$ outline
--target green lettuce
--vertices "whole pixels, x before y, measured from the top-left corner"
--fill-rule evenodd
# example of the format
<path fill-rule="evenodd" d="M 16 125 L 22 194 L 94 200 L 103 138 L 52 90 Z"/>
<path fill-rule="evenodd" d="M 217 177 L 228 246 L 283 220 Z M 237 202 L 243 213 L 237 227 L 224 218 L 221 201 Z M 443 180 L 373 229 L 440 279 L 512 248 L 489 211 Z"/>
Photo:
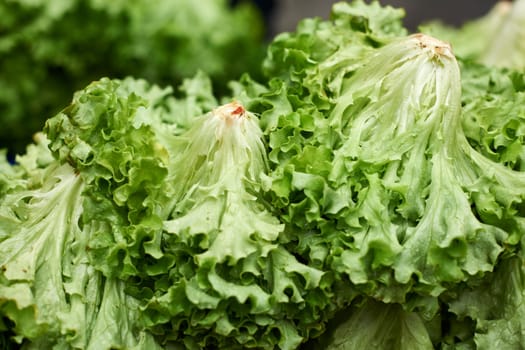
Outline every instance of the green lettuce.
<path fill-rule="evenodd" d="M 262 196 L 263 186 L 262 179 L 267 170 L 266 153 L 257 119 L 239 103 L 232 101 L 195 120 L 191 128 L 174 141 L 179 150 L 173 161 L 174 166 L 167 180 L 173 191 L 173 199 L 167 207 L 171 209 L 163 223 L 162 259 L 171 258 L 171 265 L 159 266 L 159 272 L 153 281 L 136 284 L 137 293 L 152 295 L 144 311 L 154 333 L 163 332 L 167 341 L 183 344 L 185 348 L 197 349 L 215 346 L 222 348 L 269 348 L 294 349 L 309 336 L 322 331 L 324 315 L 331 311 L 329 285 L 323 272 L 303 264 L 278 243 L 284 227 L 270 211 Z"/>
<path fill-rule="evenodd" d="M 316 100 L 318 106 L 323 106 L 323 101 L 336 99 L 340 91 L 343 78 L 357 68 L 362 65 L 368 54 L 376 48 L 384 45 L 397 36 L 406 35 L 407 31 L 402 24 L 404 10 L 387 6 L 381 6 L 378 1 L 373 1 L 369 4 L 360 0 L 351 2 L 340 2 L 333 5 L 330 21 L 323 20 L 319 18 L 305 19 L 299 23 L 297 29 L 293 32 L 279 34 L 270 44 L 263 64 L 264 74 L 269 79 L 279 78 L 287 82 L 297 95 Z"/>
<path fill-rule="evenodd" d="M 496 159 L 491 159 L 470 144 L 463 127 L 460 67 L 448 44 L 418 33 L 410 37 L 390 38 L 386 44 L 367 49 L 361 64 L 342 68 L 342 78 L 311 86 L 309 71 L 313 77 L 320 72 L 323 64 L 336 56 L 330 56 L 324 61 L 309 60 L 304 66 L 280 60 L 283 72 L 290 72 L 287 78 L 273 79 L 265 92 L 253 97 L 248 106 L 261 114 L 261 122 L 268 139 L 272 204 L 279 209 L 299 253 L 314 266 L 334 272 L 343 280 L 347 278 L 364 293 L 387 302 L 407 303 L 412 308 L 425 310 L 428 319 L 440 309 L 436 297 L 451 286 L 492 271 L 502 253 L 514 248 L 522 236 L 523 219 L 521 209 L 525 188 L 524 175 Z M 305 45 L 302 49 L 314 58 L 318 48 Z M 305 79 L 303 89 L 296 86 L 293 79 Z M 279 52 L 288 52 L 284 42 L 279 44 Z M 338 98 L 317 98 L 327 95 L 327 91 Z M 291 39 L 290 44 L 294 48 L 298 43 Z"/>
<path fill-rule="evenodd" d="M 524 177 L 522 171 L 523 139 L 522 74 L 505 68 L 492 68 L 464 59 L 458 61 L 448 43 L 420 34 L 407 37 L 394 30 L 380 42 L 354 40 L 367 33 L 349 25 L 339 27 L 341 14 L 335 6 L 330 22 L 304 20 L 295 32 L 278 36 L 270 46 L 266 63 L 268 75 L 274 77 L 263 87 L 246 78 L 234 85 L 249 109 L 261 114 L 261 123 L 269 148 L 271 190 L 269 201 L 278 209 L 286 228 L 287 247 L 313 266 L 334 273 L 335 289 L 347 284 L 336 297 L 337 305 L 348 305 L 355 297 L 355 292 L 392 305 L 399 302 L 405 312 L 415 312 L 422 319 L 434 346 L 473 348 L 476 321 L 450 311 L 450 304 L 465 286 L 486 283 L 495 269 L 520 247 L 523 230 Z M 337 42 L 345 30 L 346 41 L 332 51 L 326 49 L 330 43 Z M 353 344 L 349 339 L 339 345 Z M 489 327 L 493 335 L 498 328 Z"/>
<path fill-rule="evenodd" d="M 263 196 L 268 168 L 266 150 L 257 118 L 236 101 L 201 114 L 214 100 L 203 88 L 209 85 L 202 75 L 183 84 L 184 98 L 173 98 L 170 90 L 148 86 L 143 81 L 101 79 L 76 94 L 71 105 L 45 123 L 50 148 L 57 160 L 75 168 L 87 186 L 83 193 L 82 232 L 88 237 L 85 243 L 89 265 L 110 282 L 124 287 L 124 292 L 108 291 L 112 297 L 136 299 L 143 316 L 131 325 L 146 327 L 163 344 L 193 348 L 212 346 L 232 348 L 272 348 L 293 349 L 310 337 L 323 331 L 325 322 L 334 309 L 329 275 L 300 261 L 280 244 L 284 227 L 274 215 Z M 96 319 L 93 332 L 101 327 Z"/>
<path fill-rule="evenodd" d="M 103 79 L 78 92 L 71 105 L 46 123 L 46 135 L 38 138 L 39 143 L 29 148 L 26 154 L 18 158 L 9 177 L 20 184 L 5 194 L 0 205 L 1 259 L 0 291 L 2 326 L 12 340 L 28 349 L 55 348 L 68 348 L 105 349 L 126 347 L 131 349 L 158 348 L 153 335 L 144 329 L 145 325 L 139 309 L 140 301 L 125 293 L 126 284 L 109 273 L 105 275 L 104 260 L 93 262 L 93 256 L 97 258 L 96 242 L 108 226 L 107 214 L 105 220 L 97 221 L 97 216 L 105 209 L 126 213 L 127 222 L 121 228 L 130 232 L 141 232 L 136 217 L 153 218 L 157 207 L 153 194 L 150 201 L 140 201 L 152 192 L 147 180 L 159 187 L 155 174 L 161 177 L 166 174 L 167 151 L 162 145 L 163 138 L 155 139 L 153 128 L 144 121 L 158 122 L 159 135 L 169 132 L 160 126 L 171 106 L 185 106 L 188 110 L 181 110 L 181 124 L 170 124 L 172 132 L 180 129 L 187 120 L 184 114 L 196 107 L 197 101 L 191 97 L 184 103 L 171 97 L 171 90 L 149 85 L 141 80 L 114 81 Z M 105 199 L 111 206 L 97 205 L 99 199 Z M 136 201 L 123 199 L 127 194 Z M 206 96 L 202 90 L 197 96 Z"/>
<path fill-rule="evenodd" d="M 481 283 L 476 283 L 465 287 L 449 303 L 449 309 L 460 319 L 471 319 L 475 325 L 475 329 L 472 335 L 477 349 L 490 349 L 494 348 L 507 349 L 520 348 L 525 342 L 525 326 L 523 321 L 524 309 L 525 286 L 523 258 L 520 254 L 503 260 L 489 276 Z"/>
<path fill-rule="evenodd" d="M 133 79 L 121 80 L 103 79 L 90 85 L 76 94 L 71 105 L 47 121 L 45 130 L 50 140 L 50 148 L 59 160 L 72 165 L 82 176 L 87 185 L 84 197 L 83 229 L 90 237 L 88 244 L 94 265 L 108 277 L 134 275 L 144 263 L 141 250 L 146 241 L 150 241 L 152 252 L 159 247 L 158 236 L 160 232 L 154 222 L 160 222 L 159 217 L 163 200 L 162 181 L 167 175 L 168 152 L 162 143 L 170 129 L 162 121 L 173 102 L 169 88 L 161 89 Z M 172 123 L 174 131 L 180 126 Z M 128 246 L 134 247 L 128 251 Z"/>
<path fill-rule="evenodd" d="M 454 50 L 458 57 L 473 60 L 492 67 L 501 67 L 519 69 L 525 68 L 525 1 L 521 0 L 497 2 L 489 12 L 481 17 L 467 22 L 459 28 L 448 26 L 439 21 L 435 21 L 423 24 L 420 29 L 423 32 L 451 43 Z"/>
<path fill-rule="evenodd" d="M 350 308 L 340 312 L 329 324 L 330 331 L 323 335 L 320 340 L 310 345 L 312 349 L 319 348 L 328 350 L 375 349 L 434 349 L 431 339 L 424 322 L 417 313 L 404 311 L 400 304 L 385 304 L 372 300 L 366 300 L 365 302 L 357 303 Z"/>
<path fill-rule="evenodd" d="M 0 313 L 2 317 L 1 329 L 12 344 L 21 344 L 24 349 L 68 349 L 72 348 L 87 349 L 106 349 L 121 347 L 133 349 L 158 348 L 151 334 L 145 332 L 141 324 L 137 300 L 124 294 L 124 287 L 120 282 L 105 278 L 88 262 L 87 243 L 89 239 L 80 224 L 84 208 L 82 204 L 85 184 L 82 178 L 71 166 L 54 162 L 46 169 L 45 180 L 40 188 L 14 191 L 7 197 L 0 210 L 8 215 L 0 217 L 2 227 L 9 220 L 17 224 L 10 226 L 9 235 L 0 243 L 1 259 Z"/>
<path fill-rule="evenodd" d="M 517 348 L 523 345 L 523 248 L 525 183 L 523 109 L 525 82 L 523 73 L 509 68 L 495 68 L 455 54 L 448 43 L 424 34 L 408 35 L 401 23 L 404 11 L 370 2 L 336 3 L 329 20 L 305 19 L 294 32 L 277 35 L 262 65 L 266 78 L 260 79 L 246 74 L 229 84 L 232 93 L 225 97 L 214 95 L 213 80 L 201 71 L 175 88 L 157 86 L 140 79 L 101 79 L 76 92 L 70 104 L 46 122 L 44 130 L 12 165 L 0 159 L 0 346 L 28 349 L 206 349 L 362 349 L 468 349 Z M 117 15 L 130 5 L 122 1 L 108 4 L 92 3 Z M 149 8 L 133 15 L 138 19 L 157 11 Z M 66 8 L 57 7 L 58 18 Z"/>
<path fill-rule="evenodd" d="M 52 167 L 42 188 L 16 193 L 16 199 L 11 199 L 15 203 L 27 203 L 12 211 L 10 219 L 23 218 L 18 220 L 18 225 L 1 244 L 1 273 L 2 285 L 0 295 L 2 302 L 2 314 L 8 317 L 15 325 L 16 332 L 30 339 L 35 339 L 47 329 L 56 334 L 67 331 L 60 328 L 62 324 L 59 320 L 63 314 L 67 314 L 69 307 L 63 285 L 63 271 L 69 267 L 64 262 L 64 254 L 69 246 L 80 233 L 78 225 L 82 206 L 80 193 L 83 189 L 82 181 L 68 165 L 61 167 Z M 55 209 L 58 214 L 52 214 Z"/>
<path fill-rule="evenodd" d="M 525 76 L 521 73 L 512 70 L 491 68 L 470 62 L 462 62 L 462 69 L 462 110 L 463 128 L 470 144 L 487 157 L 517 171 L 524 171 L 525 149 L 524 145 L 525 135 L 524 123 L 525 113 Z"/>

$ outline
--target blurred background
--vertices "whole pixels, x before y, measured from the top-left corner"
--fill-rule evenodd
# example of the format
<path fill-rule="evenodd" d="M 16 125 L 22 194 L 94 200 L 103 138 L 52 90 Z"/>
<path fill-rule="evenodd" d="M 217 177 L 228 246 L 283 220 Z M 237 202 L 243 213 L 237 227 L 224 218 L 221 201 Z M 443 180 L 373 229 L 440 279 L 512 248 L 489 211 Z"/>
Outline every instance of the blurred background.
<path fill-rule="evenodd" d="M 388 4 L 395 7 L 402 7 L 406 10 L 405 26 L 414 31 L 421 22 L 433 19 L 440 19 L 449 24 L 454 25 L 460 25 L 466 21 L 485 14 L 497 1 L 493 0 L 417 0 L 382 0 L 380 4 Z M 301 18 L 317 16 L 328 18 L 330 13 L 330 7 L 338 1 L 332 0 L 255 0 L 259 7 L 265 12 L 268 25 L 267 32 L 269 37 L 273 37 L 276 34 L 283 31 L 290 31 L 294 29 L 297 23 Z"/>

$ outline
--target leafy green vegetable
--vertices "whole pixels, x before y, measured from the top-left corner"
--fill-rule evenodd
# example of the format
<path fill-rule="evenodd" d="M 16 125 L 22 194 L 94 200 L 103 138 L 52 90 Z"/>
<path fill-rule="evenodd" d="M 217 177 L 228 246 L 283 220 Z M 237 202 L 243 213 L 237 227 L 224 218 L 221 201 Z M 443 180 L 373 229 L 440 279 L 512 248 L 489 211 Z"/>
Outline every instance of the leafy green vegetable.
<path fill-rule="evenodd" d="M 525 68 L 525 1 L 521 0 L 497 2 L 491 10 L 484 16 L 466 23 L 461 28 L 453 28 L 439 21 L 435 21 L 421 25 L 420 31 L 438 37 L 451 43 L 456 54 L 463 58 L 472 59 L 489 66 L 521 69 Z"/>
<path fill-rule="evenodd" d="M 330 350 L 372 349 L 434 349 L 424 324 L 420 317 L 416 313 L 404 311 L 400 305 L 395 304 L 386 305 L 376 301 L 369 300 L 360 305 L 355 305 L 351 308 L 344 311 L 332 321 L 336 326 L 332 333 L 324 335 L 321 343 L 317 344 L 318 348 Z"/>
<path fill-rule="evenodd" d="M 95 218 L 103 208 L 97 207 L 96 200 L 110 192 L 114 210 L 122 201 L 128 204 L 127 212 L 131 221 L 141 211 L 153 217 L 154 202 L 142 204 L 139 197 L 149 193 L 145 181 L 157 181 L 151 174 L 165 175 L 166 150 L 155 140 L 152 126 L 143 123 L 148 119 L 161 121 L 171 105 L 187 107 L 189 111 L 197 107 L 194 97 L 188 99 L 186 104 L 167 96 L 171 90 L 163 90 L 139 80 L 114 81 L 104 79 L 89 86 L 75 96 L 72 104 L 46 123 L 47 138 L 41 138 L 41 145 L 49 146 L 57 160 L 50 158 L 50 151 L 37 145 L 29 149 L 13 168 L 13 180 L 20 181 L 18 188 L 7 192 L 2 199 L 0 226 L 4 238 L 1 244 L 1 315 L 10 321 L 3 327 L 14 333 L 12 339 L 28 348 L 46 348 L 55 347 L 97 349 L 121 348 L 152 349 L 158 347 L 151 334 L 145 331 L 138 301 L 124 292 L 126 285 L 109 274 L 106 278 L 91 260 L 90 247 L 97 239 L 99 224 Z M 134 196 L 136 202 L 123 200 L 125 195 Z M 196 78 L 194 83 L 206 82 L 200 78 Z M 173 131 L 182 126 L 173 124 Z M 135 227 L 128 223 L 129 231 Z"/>
<path fill-rule="evenodd" d="M 485 156 L 518 171 L 524 171 L 525 150 L 524 146 L 525 134 L 524 124 L 525 112 L 525 90 L 522 85 L 524 77 L 522 74 L 504 69 L 489 68 L 469 62 L 471 63 L 463 63 L 462 75 L 463 97 L 463 127 L 470 143 Z"/>
<path fill-rule="evenodd" d="M 52 173 L 46 176 L 49 180 L 44 183 L 41 189 L 25 192 L 17 193 L 17 198 L 12 198 L 13 204 L 29 200 L 28 204 L 14 210 L 12 220 L 17 217 L 24 218 L 18 222 L 18 229 L 2 241 L 0 266 L 1 270 L 2 288 L 0 295 L 2 302 L 2 312 L 16 324 L 16 331 L 29 338 L 35 338 L 46 328 L 51 328 L 56 334 L 64 330 L 52 328 L 61 326 L 58 320 L 62 313 L 66 313 L 69 306 L 66 301 L 65 292 L 62 286 L 62 271 L 67 268 L 63 262 L 64 252 L 74 239 L 81 231 L 77 225 L 81 211 L 80 194 L 83 189 L 81 181 L 68 166 L 49 169 Z M 58 215 L 52 215 L 52 210 L 57 210 Z M 35 312 L 35 306 L 39 311 Z"/>
<path fill-rule="evenodd" d="M 283 210 L 283 221 L 301 232 L 312 231 L 310 235 L 298 234 L 297 241 L 305 258 L 316 262 L 321 256 L 325 267 L 347 276 L 367 293 L 387 301 L 404 302 L 407 295 L 416 292 L 422 295 L 437 296 L 451 283 L 457 283 L 492 270 L 498 256 L 505 248 L 518 242 L 522 232 L 520 210 L 525 188 L 524 177 L 482 156 L 469 146 L 461 126 L 461 101 L 459 68 L 447 44 L 425 36 L 417 35 L 383 46 L 367 57 L 367 64 L 359 68 L 341 84 L 343 88 L 327 119 L 313 122 L 315 126 L 294 122 L 294 114 L 281 114 L 269 136 L 271 151 L 274 204 Z M 273 117 L 273 109 L 261 118 Z M 301 137 L 291 139 L 290 132 Z"/>
<path fill-rule="evenodd" d="M 210 114 L 196 119 L 192 127 L 177 140 L 179 150 L 172 163 L 185 167 L 173 169 L 169 181 L 173 188 L 173 210 L 163 224 L 164 231 L 162 249 L 164 257 L 171 257 L 174 261 L 155 276 L 154 287 L 147 294 L 153 295 L 145 310 L 157 334 L 161 325 L 167 339 L 184 344 L 184 348 L 197 349 L 214 345 L 220 348 L 268 348 L 295 349 L 308 335 L 321 331 L 323 310 L 329 307 L 329 291 L 322 272 L 301 263 L 290 253 L 278 245 L 283 226 L 268 210 L 261 199 L 262 183 L 261 178 L 266 172 L 266 153 L 261 139 L 262 134 L 254 115 L 245 111 L 241 104 L 233 102 L 214 109 Z"/>
<path fill-rule="evenodd" d="M 523 319 L 524 305 L 523 301 L 525 288 L 524 281 L 523 257 L 519 255 L 502 261 L 493 272 L 482 282 L 464 288 L 450 303 L 450 311 L 454 313 L 460 318 L 469 318 L 476 321 L 476 327 L 474 338 L 477 348 L 482 349 L 496 348 L 507 349 L 519 348 L 525 343 Z"/>
<path fill-rule="evenodd" d="M 403 11 L 371 2 L 336 3 L 330 20 L 305 19 L 294 32 L 281 34 L 270 44 L 263 68 L 266 78 L 258 79 L 246 74 L 229 84 L 232 96 L 215 96 L 209 76 L 201 71 L 175 89 L 158 87 L 140 79 L 99 79 L 76 93 L 68 106 L 46 122 L 44 130 L 13 165 L 0 160 L 0 345 L 28 349 L 211 349 L 360 349 L 364 348 L 395 349 L 513 349 L 523 346 L 523 235 L 525 231 L 524 114 L 525 73 L 509 68 L 497 68 L 454 54 L 450 45 L 426 34 L 409 34 L 401 23 Z M 129 6 L 123 1 L 109 5 L 92 2 L 116 15 Z"/>
<path fill-rule="evenodd" d="M 253 95 L 247 106 L 261 113 L 261 121 L 268 139 L 272 186 L 272 204 L 280 209 L 295 249 L 310 264 L 336 273 L 337 278 L 344 282 L 348 278 L 361 293 L 382 301 L 401 303 L 406 311 L 418 310 L 427 327 L 436 328 L 429 334 L 435 346 L 455 346 L 469 348 L 477 319 L 466 320 L 448 312 L 449 293 L 460 293 L 464 282 L 479 283 L 510 253 L 518 249 L 523 230 L 524 177 L 521 172 L 523 112 L 522 107 L 523 78 L 520 73 L 487 67 L 464 60 L 460 61 L 461 70 L 447 44 L 418 34 L 408 39 L 390 39 L 371 47 L 349 40 L 333 54 L 311 44 L 328 34 L 313 30 L 298 40 L 306 22 L 299 25 L 297 32 L 279 37 L 270 47 L 268 59 L 279 78 L 271 81 L 266 91 Z M 332 26 L 330 42 L 337 41 L 340 29 L 335 29 L 340 13 L 334 10 L 335 21 L 323 25 Z M 448 326 L 442 329 L 428 324 L 439 318 Z M 323 75 L 325 66 L 332 68 L 330 75 Z M 498 327 L 490 325 L 487 329 L 496 334 Z M 495 337 L 490 346 L 499 347 Z M 340 345 L 352 346 L 352 339 Z M 253 83 L 245 81 L 249 91 Z M 365 306 L 363 312 L 375 312 Z M 342 327 L 336 322 L 329 327 Z"/>
<path fill-rule="evenodd" d="M 143 330 L 137 330 L 137 325 L 141 324 L 142 313 L 139 309 L 139 301 L 125 293 L 125 284 L 121 281 L 114 279 L 106 279 L 103 288 L 103 293 L 96 319 L 93 323 L 88 344 L 79 346 L 91 350 L 121 348 L 138 350 L 143 349 L 162 349 L 151 334 Z"/>
<path fill-rule="evenodd" d="M 140 301 L 144 309 L 142 321 L 164 343 L 183 344 L 187 349 L 214 346 L 233 348 L 255 347 L 293 349 L 311 335 L 322 332 L 324 322 L 335 307 L 329 302 L 331 293 L 328 274 L 303 264 L 278 243 L 284 226 L 272 215 L 262 197 L 265 173 L 267 169 L 266 151 L 257 119 L 237 102 L 227 104 L 199 117 L 189 118 L 185 110 L 195 111 L 192 86 L 202 87 L 205 82 L 201 76 L 185 83 L 187 98 L 177 100 L 169 97 L 169 91 L 149 87 L 140 81 L 102 79 L 76 94 L 72 104 L 45 124 L 51 148 L 58 160 L 73 165 L 87 185 L 83 198 L 82 230 L 89 238 L 86 243 L 90 263 L 109 280 L 121 279 L 130 297 Z M 204 104 L 212 101 L 199 90 Z"/>
<path fill-rule="evenodd" d="M 67 164 L 52 163 L 46 170 L 45 181 L 38 189 L 19 191 L 11 194 L 3 201 L 2 212 L 8 214 L 0 218 L 3 227 L 10 220 L 18 225 L 12 225 L 8 236 L 1 242 L 0 309 L 3 318 L 2 329 L 11 329 L 13 342 L 22 343 L 26 349 L 63 348 L 109 349 L 113 347 L 144 348 L 143 344 L 148 344 L 148 348 L 154 349 L 155 343 L 152 336 L 138 329 L 138 307 L 133 308 L 133 298 L 123 295 L 123 287 L 108 289 L 117 281 L 107 280 L 89 264 L 86 250 L 89 237 L 82 231 L 80 221 L 83 210 L 82 204 L 84 187 L 83 179 Z M 129 333 L 122 333 L 121 329 L 127 324 Z M 119 290 L 121 300 L 112 294 Z M 116 316 L 120 316 L 121 322 L 115 323 Z M 108 324 L 118 326 L 111 329 Z"/>
<path fill-rule="evenodd" d="M 172 105 L 181 104 L 170 97 L 170 89 L 161 90 L 157 87 L 150 87 L 143 82 L 129 79 L 123 81 L 104 79 L 90 85 L 75 95 L 72 104 L 46 123 L 46 130 L 50 141 L 50 148 L 61 161 L 71 164 L 79 171 L 89 187 L 84 194 L 85 211 L 83 217 L 84 230 L 90 237 L 88 244 L 95 266 L 109 277 L 134 275 L 139 267 L 134 265 L 144 265 L 142 245 L 149 241 L 151 251 L 146 249 L 146 253 L 157 254 L 160 232 L 154 222 L 160 222 L 162 204 L 166 197 L 162 190 L 162 183 L 167 174 L 168 151 L 163 143 L 170 133 L 178 130 L 182 125 L 163 123 Z M 186 122 L 183 110 L 181 121 Z M 188 108 L 195 108 L 193 104 L 188 103 Z M 127 246 L 135 247 L 128 252 Z"/>
<path fill-rule="evenodd" d="M 337 98 L 343 78 L 357 68 L 362 65 L 366 56 L 375 48 L 381 46 L 396 37 L 405 35 L 407 31 L 402 25 L 403 10 L 390 7 L 382 7 L 376 0 L 369 4 L 360 0 L 350 3 L 342 2 L 334 4 L 331 21 L 324 21 L 319 18 L 307 19 L 300 22 L 295 32 L 279 34 L 270 44 L 267 55 L 263 65 L 265 74 L 269 79 L 278 77 L 290 82 L 298 95 L 304 94 L 311 98 L 321 100 L 315 102 L 321 105 L 321 101 L 332 98 Z"/>

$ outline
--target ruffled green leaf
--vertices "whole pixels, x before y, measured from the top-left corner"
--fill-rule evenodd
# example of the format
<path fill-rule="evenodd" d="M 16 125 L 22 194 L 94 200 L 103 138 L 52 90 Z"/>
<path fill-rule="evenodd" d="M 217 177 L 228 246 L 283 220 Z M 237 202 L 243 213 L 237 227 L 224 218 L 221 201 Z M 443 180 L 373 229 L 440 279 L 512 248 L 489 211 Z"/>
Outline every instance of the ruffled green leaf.
<path fill-rule="evenodd" d="M 323 337 L 318 347 L 328 350 L 344 350 L 372 348 L 377 349 L 434 349 L 431 342 L 429 335 L 421 318 L 416 313 L 404 311 L 401 305 L 393 304 L 385 304 L 370 300 L 360 305 L 356 305 L 350 308 L 333 321 L 330 331 Z"/>
<path fill-rule="evenodd" d="M 269 211 L 262 194 L 267 168 L 266 153 L 257 119 L 240 104 L 235 102 L 217 108 L 210 113 L 196 120 L 193 126 L 175 142 L 181 153 L 174 157 L 174 164 L 185 164 L 184 168 L 174 166 L 168 178 L 175 191 L 173 211 L 163 225 L 164 229 L 162 252 L 174 259 L 173 265 L 167 266 L 165 277 L 159 276 L 152 291 L 154 296 L 146 300 L 145 314 L 150 328 L 165 335 L 166 339 L 195 349 L 213 345 L 222 348 L 269 348 L 294 349 L 311 334 L 318 334 L 323 328 L 323 320 L 331 309 L 329 277 L 319 270 L 303 264 L 279 244 L 284 226 Z M 142 287 L 150 288 L 147 283 L 135 285 L 137 296 Z"/>
<path fill-rule="evenodd" d="M 344 77 L 363 64 L 367 55 L 376 48 L 384 45 L 397 36 L 406 35 L 406 29 L 402 26 L 403 10 L 381 5 L 377 1 L 367 4 L 363 0 L 337 3 L 333 6 L 329 22 L 319 18 L 307 19 L 302 20 L 294 32 L 280 34 L 270 44 L 264 64 L 264 70 L 267 77 L 274 78 L 278 77 L 290 83 L 296 94 L 315 101 L 321 109 L 329 108 L 327 100 L 336 99 L 340 92 Z"/>
<path fill-rule="evenodd" d="M 524 276 L 523 259 L 519 256 L 503 260 L 492 273 L 481 283 L 465 288 L 459 293 L 458 297 L 450 302 L 450 310 L 461 318 L 471 318 L 475 323 L 474 340 L 478 349 L 490 349 L 494 348 L 507 349 L 520 348 L 525 342 L 525 326 L 523 322 L 525 281 Z"/>
<path fill-rule="evenodd" d="M 459 28 L 450 27 L 438 21 L 425 24 L 420 29 L 424 32 L 450 42 L 459 57 L 467 58 L 491 67 L 502 67 L 522 70 L 525 66 L 525 1 L 521 0 L 514 1 L 503 1 L 496 3 L 490 11 L 483 16 L 467 22 Z"/>
<path fill-rule="evenodd" d="M 492 270 L 500 254 L 517 243 L 522 235 L 521 207 L 525 192 L 523 175 L 485 157 L 470 146 L 462 129 L 460 80 L 459 67 L 448 45 L 435 39 L 421 35 L 414 35 L 385 45 L 369 55 L 367 63 L 346 79 L 338 99 L 327 117 L 315 120 L 317 128 L 312 133 L 309 125 L 294 121 L 311 102 L 307 100 L 294 111 L 279 116 L 275 129 L 269 135 L 273 204 L 283 209 L 282 219 L 297 232 L 295 239 L 302 254 L 316 263 L 346 276 L 365 293 L 389 302 L 404 302 L 408 294 L 415 292 L 423 296 L 439 296 L 450 284 L 458 283 Z M 437 303 L 433 303 L 429 313 L 436 312 Z"/>
<path fill-rule="evenodd" d="M 81 178 L 75 175 L 71 167 L 64 165 L 50 170 L 43 188 L 16 193 L 20 200 L 24 200 L 28 203 L 19 208 L 16 213 L 19 218 L 18 227 L 0 244 L 1 258 L 0 264 L 2 291 L 0 297 L 2 314 L 12 320 L 16 326 L 15 331 L 21 338 L 36 339 L 49 329 L 56 337 L 62 330 L 61 316 L 69 311 L 69 306 L 63 286 L 64 281 L 63 270 L 68 269 L 63 258 L 69 254 L 67 248 L 80 233 L 79 222 L 82 209 L 81 196 L 83 185 Z"/>

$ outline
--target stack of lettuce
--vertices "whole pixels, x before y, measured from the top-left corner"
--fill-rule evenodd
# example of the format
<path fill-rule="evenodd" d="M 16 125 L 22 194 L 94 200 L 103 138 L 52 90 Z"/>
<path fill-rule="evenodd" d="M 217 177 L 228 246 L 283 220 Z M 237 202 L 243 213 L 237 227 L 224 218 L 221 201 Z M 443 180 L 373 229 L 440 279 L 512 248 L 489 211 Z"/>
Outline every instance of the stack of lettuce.
<path fill-rule="evenodd" d="M 134 79 L 96 81 L 77 93 L 69 106 L 47 122 L 43 132 L 12 167 L 0 162 L 0 337 L 6 346 L 40 349 L 155 349 L 299 349 L 513 349 L 525 346 L 525 273 L 523 243 L 525 228 L 525 175 L 523 166 L 525 122 L 525 72 L 490 66 L 456 55 L 448 43 L 426 34 L 411 34 L 402 26 L 403 10 L 356 1 L 334 5 L 331 20 L 304 19 L 294 32 L 275 37 L 262 64 L 266 78 L 258 82 L 247 74 L 230 84 L 231 96 L 220 101 L 213 96 L 210 80 L 202 73 L 184 82 L 177 93 Z"/>

